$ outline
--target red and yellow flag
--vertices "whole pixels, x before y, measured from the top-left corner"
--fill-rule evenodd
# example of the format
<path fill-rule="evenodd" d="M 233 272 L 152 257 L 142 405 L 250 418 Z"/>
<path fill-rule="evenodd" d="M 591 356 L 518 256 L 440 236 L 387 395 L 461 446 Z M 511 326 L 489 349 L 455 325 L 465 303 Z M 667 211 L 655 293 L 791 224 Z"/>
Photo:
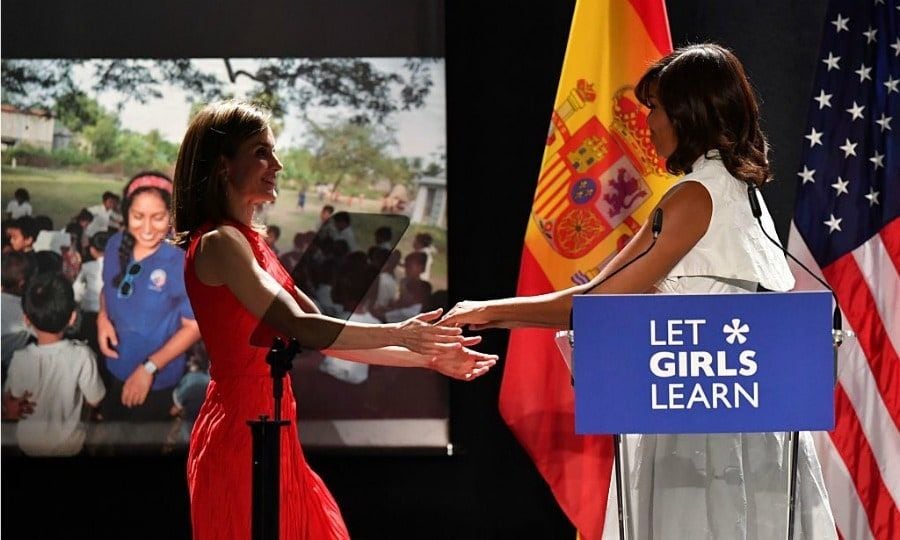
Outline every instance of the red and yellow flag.
<path fill-rule="evenodd" d="M 672 181 L 652 147 L 645 112 L 633 94 L 633 87 L 649 65 L 672 50 L 664 0 L 577 0 L 560 81 L 524 246 L 517 294 L 522 295 L 541 294 L 589 281 L 633 236 Z M 612 437 L 575 435 L 573 391 L 568 373 L 549 331 L 528 329 L 512 331 L 500 397 L 500 413 L 549 484 L 562 509 L 584 537 L 591 540 L 602 536 L 613 458 Z"/>

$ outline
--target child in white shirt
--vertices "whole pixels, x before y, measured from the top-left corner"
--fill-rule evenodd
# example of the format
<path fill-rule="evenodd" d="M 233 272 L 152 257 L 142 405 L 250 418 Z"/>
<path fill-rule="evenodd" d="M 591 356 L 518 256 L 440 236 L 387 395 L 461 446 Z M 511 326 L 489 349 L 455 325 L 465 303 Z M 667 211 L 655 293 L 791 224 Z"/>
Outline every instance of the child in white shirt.
<path fill-rule="evenodd" d="M 63 338 L 66 328 L 74 322 L 76 316 L 74 295 L 70 284 L 58 273 L 46 273 L 33 278 L 27 287 L 23 303 L 26 324 L 32 327 L 37 337 L 37 343 L 20 350 L 13 355 L 3 393 L 4 415 L 6 419 L 17 420 L 16 438 L 19 448 L 28 456 L 69 456 L 78 454 L 82 449 L 86 436 L 86 427 L 82 418 L 84 402 L 95 408 L 105 394 L 105 388 L 100 378 L 95 357 L 86 344 Z"/>

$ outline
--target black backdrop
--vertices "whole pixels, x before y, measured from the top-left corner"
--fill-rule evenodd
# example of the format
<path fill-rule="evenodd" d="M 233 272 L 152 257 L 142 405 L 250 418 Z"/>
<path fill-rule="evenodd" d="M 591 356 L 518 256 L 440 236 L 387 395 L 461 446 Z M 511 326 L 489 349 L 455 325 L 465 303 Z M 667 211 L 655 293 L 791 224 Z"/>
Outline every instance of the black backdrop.
<path fill-rule="evenodd" d="M 442 2 L 438 0 L 306 1 L 275 0 L 267 2 L 164 0 L 144 3 L 89 0 L 79 2 L 10 0 L 2 6 L 2 45 L 4 57 L 223 57 L 349 55 L 369 56 L 440 55 L 447 56 L 450 299 L 483 298 L 514 294 L 521 246 L 564 51 L 574 2 Z M 337 498 L 354 538 L 574 538 L 574 532 L 532 464 L 500 419 L 496 406 L 503 366 L 473 384 L 451 383 L 453 456 L 329 454 L 311 453 L 307 457 Z M 191 534 L 183 455 L 177 456 L 58 460 L 2 458 L 2 530 L 5 538 L 187 538 Z M 773 152 L 776 182 L 764 191 L 783 239 L 786 234 L 824 12 L 824 1 L 669 0 L 669 20 L 675 45 L 712 40 L 732 48 L 744 62 L 763 102 L 763 115 Z M 482 350 L 504 354 L 507 337 L 503 332 L 486 333 Z"/>

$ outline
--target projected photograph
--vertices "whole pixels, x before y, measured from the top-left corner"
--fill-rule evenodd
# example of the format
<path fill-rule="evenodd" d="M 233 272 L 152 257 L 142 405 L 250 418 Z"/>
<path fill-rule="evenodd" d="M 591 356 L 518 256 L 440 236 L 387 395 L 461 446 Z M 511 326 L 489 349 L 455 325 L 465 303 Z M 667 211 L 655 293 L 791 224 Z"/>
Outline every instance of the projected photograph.
<path fill-rule="evenodd" d="M 282 163 L 276 203 L 259 208 L 255 220 L 266 229 L 266 242 L 322 312 L 339 318 L 373 322 L 395 322 L 447 304 L 446 116 L 444 62 L 441 58 L 222 58 L 218 59 L 6 59 L 2 61 L 2 294 L 3 453 L 33 456 L 101 455 L 184 452 L 210 380 L 209 362 L 202 339 L 160 369 L 144 399 L 136 398 L 134 373 L 155 350 L 148 343 L 169 343 L 194 316 L 184 291 L 183 258 L 161 257 L 153 251 L 144 264 L 135 264 L 129 237 L 143 233 L 129 219 L 129 182 L 163 189 L 172 177 L 180 142 L 191 118 L 209 102 L 234 98 L 256 102 L 271 112 L 277 155 Z M 448 385 L 444 377 L 424 369 L 396 369 L 349 362 L 304 350 L 294 360 L 292 378 L 303 445 L 324 448 L 447 448 L 449 441 Z M 347 260 L 366 267 L 369 284 L 349 286 L 339 271 Z M 52 376 L 34 366 L 38 344 L 60 359 Z M 55 301 L 22 300 L 38 298 L 36 290 Z M 361 293 L 348 302 L 348 287 Z"/>

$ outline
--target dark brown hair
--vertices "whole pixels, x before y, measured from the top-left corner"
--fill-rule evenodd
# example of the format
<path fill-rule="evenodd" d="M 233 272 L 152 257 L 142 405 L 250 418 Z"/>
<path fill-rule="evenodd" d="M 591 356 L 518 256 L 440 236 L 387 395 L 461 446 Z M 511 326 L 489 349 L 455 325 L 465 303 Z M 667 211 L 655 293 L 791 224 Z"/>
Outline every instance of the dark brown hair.
<path fill-rule="evenodd" d="M 208 105 L 198 112 L 191 122 L 179 149 L 174 176 L 174 224 L 176 232 L 175 243 L 184 248 L 191 234 L 206 222 L 217 224 L 227 218 L 227 202 L 225 188 L 225 179 L 221 174 L 220 161 L 222 157 L 233 157 L 242 143 L 253 135 L 267 129 L 270 115 L 258 106 L 242 101 L 228 100 Z"/>
<path fill-rule="evenodd" d="M 731 175 L 743 181 L 761 185 L 769 178 L 769 167 L 766 155 L 767 143 L 759 124 L 759 109 L 756 97 L 741 63 L 730 50 L 715 44 L 697 44 L 678 49 L 653 64 L 641 78 L 635 89 L 636 97 L 646 106 L 650 106 L 650 97 L 652 92 L 669 118 L 678 140 L 677 149 L 667 158 L 666 167 L 669 172 L 675 174 L 690 173 L 695 160 L 710 150 L 718 150 L 724 165 Z"/>

